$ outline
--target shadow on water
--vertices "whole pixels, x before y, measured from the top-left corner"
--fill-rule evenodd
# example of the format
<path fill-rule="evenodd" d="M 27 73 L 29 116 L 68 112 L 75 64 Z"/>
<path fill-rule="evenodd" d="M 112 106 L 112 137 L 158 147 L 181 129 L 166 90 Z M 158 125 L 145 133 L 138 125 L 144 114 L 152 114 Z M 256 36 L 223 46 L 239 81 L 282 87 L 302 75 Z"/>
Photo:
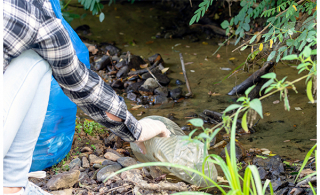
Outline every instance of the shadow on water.
<path fill-rule="evenodd" d="M 235 85 L 239 84 L 253 73 L 241 72 L 216 85 L 212 83 L 222 80 L 230 71 L 221 70 L 220 68 L 228 68 L 232 70 L 245 61 L 250 50 L 231 52 L 236 47 L 231 45 L 222 47 L 215 56 L 210 56 L 224 40 L 217 38 L 208 40 L 201 36 L 200 42 L 192 42 L 188 39 L 152 39 L 160 30 L 166 20 L 170 20 L 180 13 L 174 10 L 164 10 L 150 3 L 137 2 L 133 4 L 116 4 L 111 6 L 105 5 L 103 10 L 106 16 L 104 21 L 100 23 L 98 17 L 92 16 L 90 12 L 70 6 L 69 11 L 88 15 L 83 19 L 75 19 L 71 24 L 72 28 L 85 24 L 91 26 L 91 34 L 86 37 L 97 42 L 108 42 L 115 41 L 117 45 L 121 49 L 146 58 L 156 53 L 161 54 L 165 62 L 165 67 L 171 68 L 168 76 L 172 78 L 169 88 L 179 87 L 174 83 L 176 79 L 184 80 L 180 62 L 179 53 L 183 54 L 185 63 L 194 62 L 186 66 L 188 77 L 194 97 L 190 99 L 186 99 L 178 103 L 172 103 L 167 105 L 153 106 L 147 109 L 142 108 L 130 112 L 139 119 L 149 115 L 168 116 L 169 113 L 174 113 L 177 120 L 175 122 L 182 126 L 187 124 L 186 113 L 194 112 L 199 114 L 205 109 L 217 111 L 223 111 L 226 107 L 234 102 L 234 97 L 226 95 Z M 303 159 L 308 150 L 316 143 L 309 139 L 316 139 L 316 104 L 309 104 L 305 91 L 306 87 L 304 82 L 296 83 L 297 95 L 293 90 L 289 90 L 289 99 L 291 107 L 291 112 L 285 111 L 282 100 L 279 104 L 273 104 L 274 100 L 279 100 L 279 93 L 262 100 L 264 117 L 255 127 L 256 133 L 239 137 L 239 140 L 247 150 L 252 147 L 265 148 L 288 159 Z M 297 70 L 283 63 L 279 63 L 276 67 L 277 78 L 288 76 L 287 80 L 291 81 L 298 78 Z M 222 95 L 208 96 L 209 91 Z M 128 108 L 132 107 L 130 101 L 125 98 Z M 228 62 L 229 58 L 234 58 L 234 65 Z M 146 112 L 141 117 L 136 115 L 142 111 Z M 294 108 L 299 106 L 302 110 L 298 111 Z M 182 86 L 184 91 L 188 91 L 186 86 Z M 71 5 L 77 4 L 74 0 Z M 135 45 L 129 44 L 134 41 Z M 221 57 L 217 58 L 218 53 Z"/>

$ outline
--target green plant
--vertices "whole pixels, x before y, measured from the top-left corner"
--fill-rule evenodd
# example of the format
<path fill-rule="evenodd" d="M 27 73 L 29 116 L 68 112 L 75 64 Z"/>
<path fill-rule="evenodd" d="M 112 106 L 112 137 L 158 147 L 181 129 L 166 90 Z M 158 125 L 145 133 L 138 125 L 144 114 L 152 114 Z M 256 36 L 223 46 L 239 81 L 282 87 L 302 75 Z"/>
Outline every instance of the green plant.
<path fill-rule="evenodd" d="M 86 133 L 91 136 L 93 136 L 98 133 L 104 133 L 105 131 L 102 125 L 93 121 L 86 120 L 86 119 L 81 123 L 80 119 L 76 119 L 76 129 L 79 134 L 82 130 Z M 80 139 L 78 138 L 81 142 L 81 137 Z"/>
<path fill-rule="evenodd" d="M 92 144 L 91 143 L 91 147 L 95 150 L 96 150 L 96 146 Z"/>

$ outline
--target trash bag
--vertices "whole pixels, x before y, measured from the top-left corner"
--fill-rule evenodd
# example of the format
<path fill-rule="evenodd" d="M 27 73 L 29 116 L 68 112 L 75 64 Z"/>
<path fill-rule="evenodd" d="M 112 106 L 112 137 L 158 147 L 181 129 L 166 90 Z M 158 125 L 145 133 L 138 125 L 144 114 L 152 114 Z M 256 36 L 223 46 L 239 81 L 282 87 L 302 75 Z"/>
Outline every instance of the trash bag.
<path fill-rule="evenodd" d="M 145 146 L 147 150 L 145 155 L 141 153 L 137 145 L 133 142 L 130 143 L 130 146 L 136 158 L 141 162 L 167 162 L 182 165 L 202 172 L 202 166 L 204 154 L 207 154 L 207 151 L 204 151 L 204 143 L 188 143 L 188 141 L 183 139 L 184 133 L 179 126 L 172 121 L 164 117 L 158 116 L 149 116 L 145 118 L 156 120 L 158 120 L 164 123 L 171 134 L 169 138 L 161 137 L 155 137 L 151 139 L 144 142 Z M 172 173 L 184 181 L 202 187 L 206 187 L 212 185 L 212 183 L 195 173 L 182 170 L 178 168 L 160 166 L 159 168 L 166 173 Z M 207 161 L 205 167 L 205 175 L 212 179 L 216 183 L 218 174 L 214 164 Z"/>
<path fill-rule="evenodd" d="M 58 163 L 67 155 L 71 148 L 72 143 L 75 130 L 75 123 L 77 107 L 63 92 L 56 80 L 52 77 L 50 93 L 48 106 L 45 118 L 34 152 L 30 172 L 42 170 Z M 87 68 L 90 68 L 89 57 L 89 53 L 87 48 L 69 24 L 65 20 L 62 16 L 59 0 L 50 0 L 53 9 L 56 15 L 61 21 L 63 25 L 68 32 L 70 38 L 77 55 L 80 61 L 85 64 Z"/>

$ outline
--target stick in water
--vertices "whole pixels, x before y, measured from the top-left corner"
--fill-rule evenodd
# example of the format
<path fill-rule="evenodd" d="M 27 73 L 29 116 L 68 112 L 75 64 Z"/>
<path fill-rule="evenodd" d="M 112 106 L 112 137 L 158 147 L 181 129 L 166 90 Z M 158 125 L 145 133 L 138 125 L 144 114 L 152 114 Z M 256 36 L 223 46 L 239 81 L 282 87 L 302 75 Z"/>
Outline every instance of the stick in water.
<path fill-rule="evenodd" d="M 190 87 L 187 76 L 186 72 L 183 58 L 182 53 L 179 54 L 180 58 L 182 67 L 183 74 L 186 82 L 186 87 L 187 85 L 188 93 L 184 96 L 191 97 L 192 95 L 191 89 Z"/>

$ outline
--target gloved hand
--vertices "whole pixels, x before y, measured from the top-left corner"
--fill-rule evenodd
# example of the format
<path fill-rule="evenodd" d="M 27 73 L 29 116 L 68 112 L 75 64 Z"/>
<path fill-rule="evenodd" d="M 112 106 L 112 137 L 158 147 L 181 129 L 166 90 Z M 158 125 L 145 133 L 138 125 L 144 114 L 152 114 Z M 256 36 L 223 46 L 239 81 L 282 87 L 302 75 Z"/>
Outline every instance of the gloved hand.
<path fill-rule="evenodd" d="M 148 140 L 158 135 L 161 137 L 170 137 L 171 132 L 167 129 L 165 124 L 160 121 L 151 119 L 149 118 L 145 118 L 140 120 L 139 121 L 139 122 L 142 127 L 142 130 L 139 139 L 135 142 L 140 149 L 141 153 L 146 154 L 146 149 L 144 143 L 144 141 Z"/>

